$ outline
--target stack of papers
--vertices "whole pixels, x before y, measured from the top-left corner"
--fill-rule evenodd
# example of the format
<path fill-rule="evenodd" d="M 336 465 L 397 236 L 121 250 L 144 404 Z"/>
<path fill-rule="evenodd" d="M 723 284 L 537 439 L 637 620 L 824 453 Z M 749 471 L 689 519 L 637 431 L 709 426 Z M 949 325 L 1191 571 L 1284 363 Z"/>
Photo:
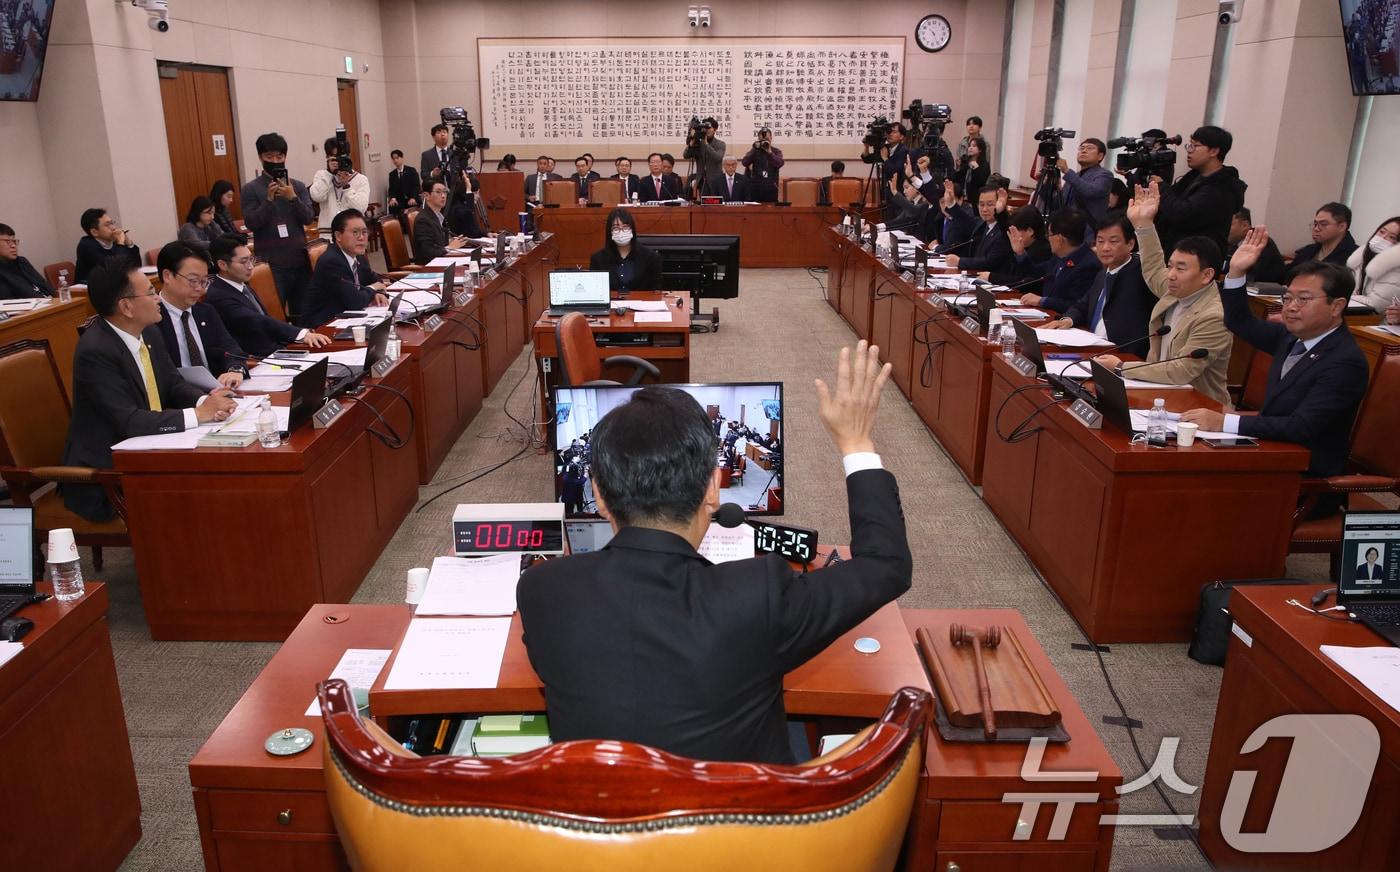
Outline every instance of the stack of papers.
<path fill-rule="evenodd" d="M 1375 325 L 1372 329 L 1391 335 L 1400 336 L 1400 325 L 1383 325 Z"/>
<path fill-rule="evenodd" d="M 496 687 L 511 623 L 511 618 L 414 618 L 399 647 L 397 656 L 385 683 L 385 690 L 458 689 L 487 689 Z"/>
<path fill-rule="evenodd" d="M 634 323 L 670 323 L 672 317 L 669 312 L 656 312 L 643 311 L 634 313 Z"/>
<path fill-rule="evenodd" d="M 1143 409 L 1130 409 L 1130 417 L 1134 432 L 1146 432 L 1148 421 L 1149 410 Z M 1170 434 L 1176 434 L 1180 413 L 1166 412 L 1165 430 Z M 1233 434 L 1214 431 L 1198 430 L 1196 440 L 1206 438 L 1231 438 Z M 1164 387 L 1160 385 L 1150 385 L 1150 387 Z"/>
<path fill-rule="evenodd" d="M 369 314 L 370 309 L 365 316 L 355 317 L 338 318 L 328 322 L 327 326 L 336 329 L 349 329 L 357 326 L 374 327 L 387 316 L 387 308 L 384 308 L 382 314 Z"/>
<path fill-rule="evenodd" d="M 352 691 L 359 690 L 368 691 L 373 685 L 392 652 L 391 649 L 353 649 L 346 649 L 340 660 L 330 674 L 327 679 L 339 678 L 346 681 Z M 314 697 L 304 714 L 308 717 L 320 717 L 319 699 Z"/>
<path fill-rule="evenodd" d="M 1393 709 L 1400 710 L 1400 649 L 1393 646 L 1363 647 L 1320 646 L 1320 651 Z"/>
<path fill-rule="evenodd" d="M 734 528 L 725 528 L 712 521 L 697 551 L 703 557 L 715 564 L 748 559 L 755 557 L 755 529 L 746 522 Z"/>
<path fill-rule="evenodd" d="M 338 374 L 334 364 L 363 367 L 368 350 L 365 346 L 329 353 L 311 353 L 290 357 L 271 356 L 250 371 L 253 377 L 268 376 L 285 376 L 305 369 L 322 359 L 328 360 L 331 364 L 329 375 L 333 377 Z"/>
<path fill-rule="evenodd" d="M 191 450 L 196 448 L 200 438 L 211 432 L 244 433 L 255 433 L 258 410 L 263 398 L 258 396 L 236 398 L 237 408 L 227 421 L 219 423 L 212 422 L 179 432 L 136 437 L 121 441 L 113 446 L 113 450 Z M 280 430 L 287 430 L 289 408 L 273 406 L 273 410 L 277 417 Z"/>
<path fill-rule="evenodd" d="M 441 256 L 431 260 L 426 266 L 442 268 L 448 266 L 452 266 L 470 264 L 473 259 L 469 256 Z"/>
<path fill-rule="evenodd" d="M 509 616 L 516 611 L 516 588 L 520 573 L 520 557 L 515 553 L 476 558 L 464 558 L 441 556 L 434 559 L 426 589 L 417 607 L 416 615 L 448 615 Z"/>
<path fill-rule="evenodd" d="M 270 393 L 290 390 L 293 376 L 289 375 L 268 374 L 264 375 L 251 376 L 243 381 L 238 390 L 242 393 Z"/>
<path fill-rule="evenodd" d="M 42 305 L 46 305 L 50 302 L 50 298 L 35 298 L 31 299 L 6 300 L 0 302 L 0 312 L 11 314 L 31 311 Z"/>
<path fill-rule="evenodd" d="M 1067 347 L 1080 347 L 1111 346 L 1112 342 L 1089 331 L 1077 328 L 1056 329 L 1036 328 L 1036 334 L 1039 341 L 1044 344 L 1054 344 Z"/>
<path fill-rule="evenodd" d="M 629 309 L 640 312 L 644 311 L 665 312 L 671 308 L 671 304 L 664 300 L 614 300 L 611 305 L 615 308 Z"/>
<path fill-rule="evenodd" d="M 11 659 L 20 653 L 23 649 L 23 643 L 19 642 L 0 641 L 0 666 L 2 666 Z"/>

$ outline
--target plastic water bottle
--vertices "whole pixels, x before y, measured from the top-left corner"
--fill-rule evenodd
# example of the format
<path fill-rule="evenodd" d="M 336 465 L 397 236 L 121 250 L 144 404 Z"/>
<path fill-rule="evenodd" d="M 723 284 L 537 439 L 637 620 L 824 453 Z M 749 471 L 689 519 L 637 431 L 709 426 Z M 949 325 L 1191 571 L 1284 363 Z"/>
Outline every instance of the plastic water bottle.
<path fill-rule="evenodd" d="M 1164 398 L 1155 398 L 1148 417 L 1146 436 L 1149 444 L 1165 444 L 1167 432 L 1167 416 Z"/>
<path fill-rule="evenodd" d="M 57 294 L 60 303 L 66 303 L 71 302 L 72 298 L 71 290 L 68 279 L 68 273 L 66 269 L 59 271 Z"/>
<path fill-rule="evenodd" d="M 987 341 L 999 344 L 1004 327 L 1003 322 L 1004 316 L 1000 309 L 992 309 L 988 314 L 988 318 Z"/>
<path fill-rule="evenodd" d="M 73 601 L 83 596 L 85 588 L 77 549 L 72 528 L 60 528 L 49 531 L 49 544 L 46 560 L 55 598 L 60 601 Z"/>
<path fill-rule="evenodd" d="M 260 405 L 260 409 L 257 420 L 257 433 L 260 445 L 265 448 L 275 448 L 281 446 L 281 439 L 276 416 L 271 406 L 270 400 L 264 397 Z"/>
<path fill-rule="evenodd" d="M 391 324 L 389 335 L 387 339 L 385 350 L 385 357 L 390 360 L 397 360 L 401 354 L 401 348 L 402 342 L 396 331 L 396 326 Z"/>
<path fill-rule="evenodd" d="M 1017 344 L 1017 340 L 1016 333 L 1011 322 L 1003 320 L 1000 337 L 1001 347 L 1001 353 L 1005 359 L 1010 360 L 1015 356 Z"/>

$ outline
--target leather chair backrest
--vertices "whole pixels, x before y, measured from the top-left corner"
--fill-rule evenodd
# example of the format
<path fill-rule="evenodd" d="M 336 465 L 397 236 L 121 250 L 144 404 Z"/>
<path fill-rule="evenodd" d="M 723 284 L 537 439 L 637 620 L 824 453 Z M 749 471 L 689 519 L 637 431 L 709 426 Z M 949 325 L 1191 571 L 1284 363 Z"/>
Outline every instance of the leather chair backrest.
<path fill-rule="evenodd" d="M 545 181 L 543 195 L 543 204 L 557 204 L 563 206 L 574 205 L 576 201 L 576 188 L 574 182 L 567 180 L 560 181 L 556 180 Z"/>
<path fill-rule="evenodd" d="M 863 180 L 852 178 L 838 178 L 830 180 L 829 187 L 829 194 L 831 202 L 835 205 L 844 207 L 861 201 Z"/>
<path fill-rule="evenodd" d="M 322 685 L 319 696 L 327 738 L 322 750 L 328 802 L 350 865 L 360 872 L 397 872 L 404 869 L 508 869 L 536 872 L 570 869 L 605 869 L 615 872 L 666 869 L 711 872 L 767 867 L 818 872 L 891 870 L 897 861 L 922 768 L 924 730 L 931 699 L 927 691 L 906 687 L 895 694 L 882 719 L 831 753 L 804 766 L 694 761 L 633 743 L 614 741 L 572 741 L 507 758 L 416 757 L 357 714 L 347 685 L 337 678 Z"/>
<path fill-rule="evenodd" d="M 416 231 L 416 221 L 421 210 L 417 208 L 412 208 L 406 211 L 406 219 L 408 223 L 408 233 L 411 238 Z"/>
<path fill-rule="evenodd" d="M 160 247 L 156 247 L 147 250 L 144 255 L 144 261 L 146 266 L 156 266 L 157 258 L 159 254 Z"/>
<path fill-rule="evenodd" d="M 70 261 L 64 261 L 50 264 L 44 267 L 44 275 L 50 286 L 56 291 L 59 284 L 59 271 L 66 271 L 69 283 L 73 284 L 76 271 L 75 264 Z"/>
<path fill-rule="evenodd" d="M 555 326 L 557 347 L 561 362 L 561 384 L 566 386 L 583 384 L 601 379 L 601 363 L 598 356 L 596 343 L 586 316 L 576 312 L 572 312 L 559 319 Z"/>
<path fill-rule="evenodd" d="M 329 242 L 326 240 L 313 240 L 306 245 L 307 249 L 310 268 L 314 271 L 319 258 L 329 249 Z"/>
<path fill-rule="evenodd" d="M 622 203 L 623 180 L 617 179 L 597 179 L 590 184 L 590 202 L 604 206 L 613 206 Z"/>
<path fill-rule="evenodd" d="M 1359 472 L 1400 478 L 1400 450 L 1396 450 L 1396 436 L 1400 431 L 1400 346 L 1386 346 L 1378 360 L 1372 373 L 1366 396 L 1359 411 L 1352 437 L 1350 459 Z"/>
<path fill-rule="evenodd" d="M 69 399 L 46 340 L 20 340 L 0 348 L 0 383 L 5 387 L 0 393 L 0 464 L 27 468 L 62 465 L 71 411 Z"/>
<path fill-rule="evenodd" d="M 380 223 L 384 241 L 384 252 L 387 266 L 389 270 L 396 270 L 411 261 L 406 240 L 399 222 L 392 220 L 387 220 Z M 410 221 L 417 217 L 415 212 L 410 217 Z"/>
<path fill-rule="evenodd" d="M 785 191 L 784 199 L 794 206 L 815 206 L 818 199 L 819 193 L 819 181 L 812 179 L 804 179 L 795 178 L 784 180 Z"/>
<path fill-rule="evenodd" d="M 1243 380 L 1239 405 L 1243 409 L 1257 410 L 1262 408 L 1266 398 L 1269 373 L 1273 359 L 1273 355 L 1255 347 L 1252 351 Z M 1281 307 L 1270 307 L 1267 311 L 1267 320 L 1277 323 L 1282 323 Z"/>
<path fill-rule="evenodd" d="M 271 267 L 265 263 L 257 263 L 253 269 L 248 285 L 253 291 L 269 316 L 282 321 L 287 321 L 285 308 L 277 289 Z"/>

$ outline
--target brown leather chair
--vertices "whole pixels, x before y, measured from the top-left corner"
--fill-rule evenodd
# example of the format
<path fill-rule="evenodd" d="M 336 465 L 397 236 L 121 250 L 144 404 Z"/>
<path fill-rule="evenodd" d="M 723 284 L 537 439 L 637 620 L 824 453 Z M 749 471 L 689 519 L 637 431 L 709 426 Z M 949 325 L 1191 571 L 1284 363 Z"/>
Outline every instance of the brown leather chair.
<path fill-rule="evenodd" d="M 612 206 L 619 205 L 622 201 L 622 180 L 616 179 L 600 179 L 592 181 L 589 188 L 590 203 L 598 204 L 602 206 Z"/>
<path fill-rule="evenodd" d="M 70 261 L 64 261 L 51 264 L 44 267 L 44 275 L 50 287 L 56 291 L 59 285 L 59 271 L 66 271 L 70 284 L 74 283 L 75 271 L 75 264 Z"/>
<path fill-rule="evenodd" d="M 386 220 L 380 223 L 384 241 L 384 254 L 387 267 L 391 271 L 415 270 L 423 268 L 414 263 L 401 225 L 396 220 Z M 409 216 L 410 224 L 416 219 L 416 211 L 412 211 Z"/>
<path fill-rule="evenodd" d="M 572 870 L 726 872 L 764 865 L 810 872 L 891 870 L 897 861 L 922 768 L 924 729 L 932 703 L 928 691 L 905 687 L 895 694 L 880 720 L 825 756 L 798 766 L 696 761 L 637 744 L 618 741 L 573 741 L 506 758 L 417 757 L 357 713 L 347 683 L 335 678 L 320 685 L 319 696 L 326 736 L 322 752 L 329 805 L 349 863 L 358 872 L 446 868 L 507 868 L 521 872 Z"/>
<path fill-rule="evenodd" d="M 829 184 L 829 197 L 834 206 L 846 207 L 853 203 L 859 203 L 862 198 L 863 180 L 843 177 L 831 180 Z"/>
<path fill-rule="evenodd" d="M 1354 426 L 1348 459 L 1349 473 L 1322 479 L 1304 478 L 1302 485 L 1303 503 L 1296 511 L 1289 553 L 1327 553 L 1333 556 L 1334 569 L 1340 558 L 1342 541 L 1342 518 L 1340 514 L 1310 519 L 1318 499 L 1325 494 L 1346 494 L 1350 510 L 1383 510 L 1388 507 L 1367 494 L 1387 494 L 1400 496 L 1400 450 L 1396 446 L 1396 435 L 1400 430 L 1400 346 L 1387 346 L 1377 362 Z"/>
<path fill-rule="evenodd" d="M 269 316 L 282 321 L 287 321 L 285 308 L 277 289 L 271 268 L 268 264 L 260 262 L 255 265 L 248 283 Z"/>
<path fill-rule="evenodd" d="M 748 458 L 741 454 L 736 457 L 735 466 L 731 473 L 731 484 L 741 484 L 745 477 Z"/>
<path fill-rule="evenodd" d="M 317 263 L 322 254 L 326 252 L 330 246 L 330 241 L 323 239 L 317 239 L 308 242 L 306 246 L 310 269 L 314 272 Z"/>
<path fill-rule="evenodd" d="M 1273 359 L 1273 354 L 1253 347 L 1242 381 L 1239 400 L 1237 407 L 1242 410 L 1258 410 L 1262 407 L 1267 395 L 1268 378 Z M 1282 323 L 1281 307 L 1274 305 L 1265 310 L 1267 320 L 1277 323 Z"/>
<path fill-rule="evenodd" d="M 149 249 L 144 253 L 144 262 L 147 267 L 155 267 L 160 248 L 158 247 Z"/>
<path fill-rule="evenodd" d="M 545 182 L 543 193 L 543 204 L 548 205 L 556 205 L 565 206 L 576 205 L 577 200 L 575 184 L 571 181 L 550 180 Z"/>
<path fill-rule="evenodd" d="M 783 180 L 784 188 L 783 199 L 794 206 L 815 206 L 818 200 L 820 186 L 818 181 L 813 179 L 793 178 Z"/>
<path fill-rule="evenodd" d="M 660 379 L 660 369 L 644 359 L 629 355 L 618 355 L 600 359 L 597 347 L 587 317 L 577 312 L 572 312 L 557 320 L 555 327 L 556 347 L 559 351 L 561 368 L 560 376 L 561 384 L 567 386 L 617 385 L 624 383 L 600 378 L 605 366 L 633 366 L 633 371 L 626 384 L 638 385 L 646 374 Z"/>
<path fill-rule="evenodd" d="M 413 237 L 416 227 L 416 221 L 421 210 L 417 208 L 410 208 L 405 211 L 405 216 L 408 226 L 408 231 L 409 239 Z"/>
<path fill-rule="evenodd" d="M 130 541 L 120 487 L 120 475 L 114 471 L 62 465 L 71 412 L 69 398 L 46 340 L 21 340 L 0 348 L 0 384 L 7 386 L 0 394 L 0 476 L 7 482 L 14 505 L 34 507 L 36 533 L 44 537 L 51 529 L 72 528 L 78 545 L 92 547 L 94 567 L 102 569 L 102 546 L 129 547 Z M 91 522 L 67 510 L 55 485 L 64 483 L 102 485 L 118 516 L 107 522 Z"/>
<path fill-rule="evenodd" d="M 368 251 L 379 251 L 381 235 L 379 231 L 379 225 L 382 215 L 382 204 L 375 202 L 369 204 L 364 214 L 369 234 L 368 241 Z"/>

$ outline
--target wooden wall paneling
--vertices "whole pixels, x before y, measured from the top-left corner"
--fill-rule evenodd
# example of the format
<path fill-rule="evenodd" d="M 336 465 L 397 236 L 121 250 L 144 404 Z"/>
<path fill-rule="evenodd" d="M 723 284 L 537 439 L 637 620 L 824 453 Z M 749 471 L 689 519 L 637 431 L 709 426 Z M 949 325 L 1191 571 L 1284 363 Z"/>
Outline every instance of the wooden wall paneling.
<path fill-rule="evenodd" d="M 360 124 L 358 115 L 356 81 L 340 79 L 337 83 L 339 106 L 339 115 L 341 123 L 345 127 L 351 150 L 351 158 L 357 171 L 365 173 L 366 169 L 362 159 L 360 137 Z"/>
<path fill-rule="evenodd" d="M 199 153 L 202 157 L 203 175 L 203 188 L 198 194 L 207 195 L 216 180 L 223 179 L 230 181 L 234 187 L 234 202 L 230 210 L 236 218 L 241 218 L 241 205 L 238 197 L 241 186 L 233 115 L 227 70 L 220 68 L 181 69 L 182 75 L 188 74 L 193 84 L 199 128 Z M 215 135 L 223 135 L 226 151 L 225 155 L 215 155 L 213 141 Z M 190 205 L 187 200 L 179 205 L 182 210 Z"/>
<path fill-rule="evenodd" d="M 203 180 L 204 171 L 200 149 L 200 134 L 199 115 L 193 79 L 186 70 L 181 69 L 177 78 L 159 78 L 176 207 L 176 213 L 167 238 L 159 240 L 143 240 L 144 248 L 156 248 L 173 239 L 194 197 L 208 192 L 209 187 Z"/>

